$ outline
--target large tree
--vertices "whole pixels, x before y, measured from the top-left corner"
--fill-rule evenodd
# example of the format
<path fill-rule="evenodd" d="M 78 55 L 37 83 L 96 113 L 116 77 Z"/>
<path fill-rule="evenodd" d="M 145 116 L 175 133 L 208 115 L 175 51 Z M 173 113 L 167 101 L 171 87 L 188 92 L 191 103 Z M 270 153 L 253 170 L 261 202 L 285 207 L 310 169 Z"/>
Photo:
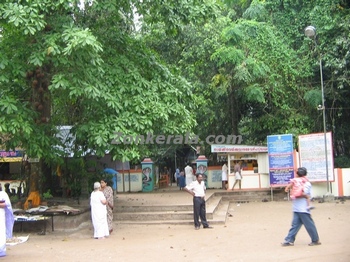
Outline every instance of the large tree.
<path fill-rule="evenodd" d="M 181 68 L 183 75 L 192 82 L 197 98 L 195 102 L 201 104 L 197 112 L 198 131 L 204 134 L 226 134 L 238 133 L 243 135 L 246 143 L 265 143 L 267 134 L 290 133 L 295 135 L 323 131 L 322 114 L 316 108 L 321 103 L 319 59 L 322 58 L 326 99 L 327 129 L 332 130 L 334 135 L 335 155 L 349 155 L 347 134 L 349 130 L 346 119 L 349 111 L 347 104 L 349 91 L 348 86 L 348 61 L 349 7 L 346 1 L 336 0 L 322 0 L 310 2 L 300 1 L 250 1 L 226 0 L 215 20 L 207 20 L 205 26 L 188 25 L 176 38 L 167 36 L 161 27 L 154 27 L 147 37 L 153 47 L 169 62 Z M 318 29 L 317 49 L 314 42 L 304 36 L 304 28 L 312 23 Z"/>
<path fill-rule="evenodd" d="M 66 125 L 72 126 L 72 133 L 76 138 L 73 148 L 74 155 L 80 155 L 90 149 L 98 155 L 103 155 L 107 150 L 116 158 L 124 160 L 139 159 L 150 153 L 147 147 L 134 144 L 112 144 L 116 131 L 127 135 L 145 135 L 149 132 L 156 134 L 181 134 L 191 130 L 195 124 L 193 109 L 191 87 L 188 81 L 165 64 L 154 51 L 147 47 L 136 30 L 134 17 L 136 13 L 143 24 L 148 23 L 162 22 L 168 33 L 175 34 L 182 24 L 201 19 L 211 12 L 215 5 L 214 1 L 172 1 L 87 1 L 67 0 L 53 1 L 45 0 L 17 1 L 5 0 L 0 3 L 0 135 L 0 144 L 9 149 L 23 148 L 29 156 L 41 158 L 43 162 L 55 161 L 65 153 L 62 148 L 56 136 L 57 126 Z"/>
<path fill-rule="evenodd" d="M 339 0 L 318 0 L 314 1 L 268 1 L 267 5 L 272 23 L 279 26 L 279 30 L 284 34 L 291 47 L 298 52 L 299 60 L 313 70 L 313 74 L 303 80 L 309 89 L 304 98 L 307 103 L 313 106 L 312 118 L 315 125 L 311 132 L 319 132 L 323 131 L 322 115 L 321 111 L 316 111 L 317 105 L 322 104 L 321 97 L 320 61 L 322 62 L 326 117 L 327 127 L 327 131 L 332 131 L 334 144 L 333 143 L 334 155 L 339 161 L 344 156 L 346 160 L 340 162 L 336 161 L 336 165 L 344 167 L 348 167 L 350 154 L 349 131 L 348 118 L 349 120 L 349 108 L 348 103 L 350 94 L 349 67 L 349 62 L 350 56 L 349 52 L 350 44 L 349 38 L 350 30 L 350 6 L 349 1 Z M 305 27 L 311 25 L 316 26 L 317 36 L 315 41 L 308 39 L 304 36 L 304 31 Z"/>

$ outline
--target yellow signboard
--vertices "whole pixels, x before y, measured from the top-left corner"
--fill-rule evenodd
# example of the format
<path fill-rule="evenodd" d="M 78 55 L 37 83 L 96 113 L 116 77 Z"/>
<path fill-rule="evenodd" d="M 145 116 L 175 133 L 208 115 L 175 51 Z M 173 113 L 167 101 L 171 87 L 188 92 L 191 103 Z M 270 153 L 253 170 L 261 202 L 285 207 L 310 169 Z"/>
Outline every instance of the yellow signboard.
<path fill-rule="evenodd" d="M 0 162 L 22 162 L 22 157 L 0 157 Z"/>

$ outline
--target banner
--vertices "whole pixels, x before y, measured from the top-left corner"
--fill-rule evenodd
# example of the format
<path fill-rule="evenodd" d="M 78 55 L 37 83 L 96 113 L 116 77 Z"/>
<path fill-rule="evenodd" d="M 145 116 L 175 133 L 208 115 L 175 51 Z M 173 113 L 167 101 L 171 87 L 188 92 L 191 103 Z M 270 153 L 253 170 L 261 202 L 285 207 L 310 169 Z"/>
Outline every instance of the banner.
<path fill-rule="evenodd" d="M 299 148 L 300 166 L 307 168 L 308 172 L 307 176 L 310 181 L 315 182 L 327 182 L 326 165 L 325 140 L 324 133 L 314 133 L 316 134 L 301 135 L 298 137 L 299 141 Z M 331 132 L 326 133 L 327 149 L 328 175 L 328 181 L 334 181 L 334 169 L 333 154 L 332 137 Z"/>
<path fill-rule="evenodd" d="M 23 152 L 18 150 L 12 151 L 8 151 L 0 150 L 0 162 L 22 162 L 23 154 Z"/>
<path fill-rule="evenodd" d="M 285 135 L 276 135 L 268 136 L 267 138 L 268 152 L 269 164 L 270 186 L 277 185 L 287 185 L 294 176 L 294 169 L 293 146 L 293 138 L 291 134 Z"/>

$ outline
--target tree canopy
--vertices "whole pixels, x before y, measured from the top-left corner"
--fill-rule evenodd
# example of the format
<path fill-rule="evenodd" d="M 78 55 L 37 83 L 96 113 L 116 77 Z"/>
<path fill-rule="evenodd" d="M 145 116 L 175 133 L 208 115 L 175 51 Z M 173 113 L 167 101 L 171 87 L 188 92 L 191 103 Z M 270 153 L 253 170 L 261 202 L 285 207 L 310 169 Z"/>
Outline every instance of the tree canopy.
<path fill-rule="evenodd" d="M 147 153 L 147 148 L 134 145 L 111 145 L 115 132 L 121 132 L 126 135 L 133 135 L 151 133 L 171 134 L 185 133 L 195 125 L 193 97 L 190 83 L 173 68 L 164 64 L 159 55 L 147 46 L 135 30 L 133 21 L 135 14 L 140 15 L 145 23 L 163 23 L 167 33 L 176 33 L 177 28 L 185 23 L 206 18 L 214 6 L 215 2 L 206 1 L 184 2 L 182 6 L 168 0 L 165 6 L 162 1 L 116 1 L 80 1 L 62 0 L 54 2 L 44 0 L 22 1 L 6 1 L 0 3 L 1 17 L 0 23 L 1 33 L 0 46 L 1 50 L 0 79 L 1 92 L 0 107 L 2 112 L 0 122 L 1 144 L 5 144 L 7 148 L 23 147 L 29 155 L 53 159 L 58 155 L 52 147 L 60 143 L 54 136 L 59 125 L 70 125 L 76 137 L 76 155 L 88 149 L 95 151 L 98 155 L 102 155 L 108 150 L 116 158 L 125 160 L 136 159 Z"/>
<path fill-rule="evenodd" d="M 40 157 L 46 161 L 57 161 L 66 154 L 56 146 L 62 142 L 57 138 L 58 126 L 71 126 L 75 137 L 74 152 L 77 157 L 90 149 L 99 156 L 109 151 L 114 159 L 135 160 L 165 152 L 154 145 L 111 143 L 117 132 L 132 136 L 152 134 L 185 134 L 189 132 L 197 134 L 203 139 L 210 134 L 242 134 L 245 143 L 264 144 L 267 135 L 289 133 L 296 135 L 323 131 L 322 114 L 316 109 L 321 102 L 319 61 L 322 61 L 327 121 L 327 130 L 333 133 L 335 156 L 349 158 L 350 150 L 348 120 L 350 112 L 348 104 L 350 92 L 349 79 L 349 44 L 350 26 L 349 2 L 340 0 L 290 1 L 228 0 L 224 1 L 206 0 L 153 0 L 91 1 L 69 0 L 24 0 L 20 1 L 4 0 L 0 4 L 0 143 L 6 149 L 23 148 L 29 156 Z M 313 41 L 304 36 L 303 29 L 312 24 L 317 28 L 317 39 Z"/>

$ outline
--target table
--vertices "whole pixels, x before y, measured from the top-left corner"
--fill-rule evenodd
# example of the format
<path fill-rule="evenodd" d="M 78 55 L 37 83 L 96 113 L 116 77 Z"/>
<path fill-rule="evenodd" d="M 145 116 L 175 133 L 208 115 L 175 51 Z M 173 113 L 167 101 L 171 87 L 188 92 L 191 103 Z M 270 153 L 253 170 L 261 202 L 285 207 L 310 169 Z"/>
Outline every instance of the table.
<path fill-rule="evenodd" d="M 38 217 L 42 218 L 39 220 L 45 220 L 45 227 L 44 231 L 46 232 L 46 223 L 51 217 L 51 225 L 52 233 L 54 230 L 54 217 L 57 216 L 72 216 L 77 215 L 82 213 L 83 212 L 79 209 L 64 205 L 57 205 L 59 206 L 46 207 L 40 206 L 36 208 L 33 208 L 29 210 L 14 210 L 14 215 L 18 217 L 22 217 L 24 221 L 19 221 L 17 222 L 22 222 L 21 225 L 21 230 L 23 227 L 23 222 L 31 222 L 28 220 L 35 221 L 40 219 L 35 219 L 33 218 Z M 27 219 L 30 218 L 32 219 Z"/>
<path fill-rule="evenodd" d="M 32 224 L 37 223 L 42 224 L 42 231 L 38 233 L 41 235 L 45 235 L 46 234 L 47 222 L 49 218 L 50 217 L 39 215 L 35 215 L 37 216 L 14 216 L 15 220 L 15 224 L 20 224 L 20 229 L 22 233 L 23 231 L 23 224 Z"/>
<path fill-rule="evenodd" d="M 46 217 L 49 219 L 50 216 L 51 218 L 51 229 L 53 233 L 54 230 L 54 216 L 60 215 L 62 214 L 58 212 L 54 212 L 46 211 L 44 212 Z"/>

